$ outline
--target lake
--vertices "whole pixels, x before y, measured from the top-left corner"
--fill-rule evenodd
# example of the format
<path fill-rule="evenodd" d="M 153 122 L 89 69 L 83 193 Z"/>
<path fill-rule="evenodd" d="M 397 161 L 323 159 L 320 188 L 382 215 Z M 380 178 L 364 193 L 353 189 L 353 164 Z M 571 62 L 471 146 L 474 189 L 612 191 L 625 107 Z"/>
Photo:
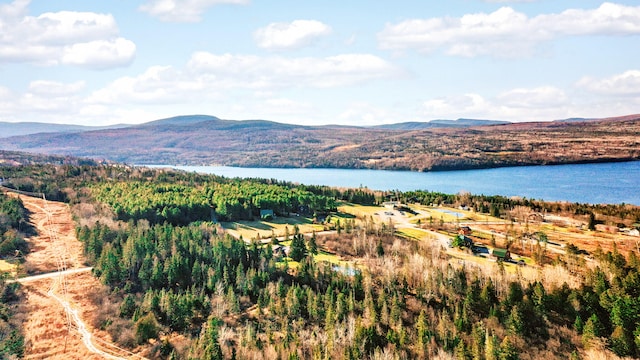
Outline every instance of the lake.
<path fill-rule="evenodd" d="M 219 175 L 227 177 L 247 177 L 275 179 L 311 185 L 324 185 L 342 187 L 364 187 L 376 190 L 427 190 L 453 194 L 464 191 L 475 194 L 515 196 L 552 201 L 565 201 L 585 203 L 623 203 L 640 205 L 640 161 L 633 162 L 513 167 L 491 169 L 436 172 L 422 172 L 348 169 L 306 169 L 256 168 L 243 168 L 219 166 L 188 166 L 146 165 L 152 167 L 170 167 L 187 171 Z"/>

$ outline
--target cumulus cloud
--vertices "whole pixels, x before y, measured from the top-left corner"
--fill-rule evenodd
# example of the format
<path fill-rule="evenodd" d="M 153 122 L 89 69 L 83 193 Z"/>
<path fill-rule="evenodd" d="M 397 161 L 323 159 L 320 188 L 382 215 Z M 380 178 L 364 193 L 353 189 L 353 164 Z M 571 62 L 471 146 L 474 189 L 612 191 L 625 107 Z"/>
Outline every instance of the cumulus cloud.
<path fill-rule="evenodd" d="M 65 83 L 53 81 L 43 80 L 36 80 L 31 82 L 30 83 L 28 89 L 30 93 L 38 95 L 51 97 L 66 96 L 74 95 L 78 93 L 85 88 L 85 81 L 79 81 L 71 83 Z"/>
<path fill-rule="evenodd" d="M 87 12 L 64 11 L 52 13 L 44 13 L 38 16 L 27 16 L 29 1 L 17 0 L 10 4 L 0 7 L 0 62 L 26 62 L 47 65 L 67 64 L 92 68 L 108 68 L 128 65 L 133 59 L 136 48 L 135 44 L 131 41 L 118 36 L 118 30 L 116 22 L 112 15 Z"/>
<path fill-rule="evenodd" d="M 564 91 L 558 88 L 550 86 L 544 86 L 530 89 L 520 88 L 511 90 L 498 95 L 497 99 L 502 106 L 514 108 L 525 108 L 530 109 L 554 107 L 565 105 L 568 100 L 568 98 Z"/>
<path fill-rule="evenodd" d="M 551 86 L 542 86 L 534 88 L 518 88 L 509 90 L 492 97 L 487 97 L 474 93 L 427 100 L 423 104 L 423 115 L 431 119 L 443 118 L 448 119 L 463 117 L 486 119 L 517 121 L 545 121 L 582 114 L 580 106 L 572 103 L 570 96 L 566 94 L 564 90 Z"/>
<path fill-rule="evenodd" d="M 610 36 L 640 34 L 640 6 L 628 6 L 611 3 L 603 3 L 600 7 L 593 9 L 571 9 L 555 14 L 542 14 L 534 17 L 530 17 L 509 7 L 503 7 L 491 13 L 468 14 L 458 18 L 452 17 L 407 20 L 396 24 L 388 24 L 378 35 L 379 46 L 384 49 L 395 50 L 414 49 L 418 51 L 428 53 L 441 50 L 450 55 L 469 57 L 484 55 L 503 57 L 518 57 L 531 55 L 538 44 L 565 36 L 600 35 Z"/>
<path fill-rule="evenodd" d="M 258 29 L 253 35 L 259 47 L 272 50 L 294 49 L 309 45 L 311 43 L 319 37 L 327 35 L 331 33 L 331 29 L 328 25 L 316 20 L 296 20 L 289 23 L 272 23 L 263 28 Z"/>
<path fill-rule="evenodd" d="M 207 9 L 216 5 L 225 4 L 239 4 L 237 5 L 247 4 L 250 0 L 152 0 L 140 6 L 140 10 L 149 14 L 165 22 L 197 22 L 201 20 L 201 16 Z"/>
<path fill-rule="evenodd" d="M 614 75 L 610 77 L 601 79 L 596 79 L 592 77 L 585 77 L 578 81 L 577 86 L 597 94 L 620 96 L 640 96 L 640 70 L 629 70 L 623 73 Z"/>
<path fill-rule="evenodd" d="M 490 112 L 491 104 L 480 95 L 473 93 L 444 97 L 428 100 L 423 103 L 423 114 L 431 119 L 436 119 L 441 118 L 448 119 L 460 117 L 486 117 Z"/>
<path fill-rule="evenodd" d="M 264 57 L 249 55 L 233 55 L 229 54 L 219 55 L 203 52 L 197 52 L 192 57 L 187 67 L 190 71 L 209 77 L 213 77 L 219 82 L 233 87 L 260 88 L 305 87 L 325 88 L 352 85 L 375 79 L 389 77 L 399 72 L 394 66 L 382 58 L 369 54 L 345 54 L 321 58 L 304 57 L 296 58 L 288 58 L 276 56 Z"/>
<path fill-rule="evenodd" d="M 368 102 L 355 102 L 348 105 L 348 107 L 337 116 L 341 123 L 346 123 L 361 126 L 375 125 L 385 123 L 393 122 L 399 119 L 405 119 L 405 116 L 399 116 L 388 109 L 376 105 Z"/>
<path fill-rule="evenodd" d="M 376 79 L 392 77 L 399 73 L 398 69 L 383 59 L 370 54 L 346 54 L 323 58 L 302 57 L 298 58 L 288 58 L 276 56 L 263 57 L 251 55 L 215 54 L 204 52 L 195 52 L 183 69 L 166 66 L 151 67 L 138 76 L 119 78 L 104 88 L 93 93 L 89 102 L 98 103 L 139 102 L 143 103 L 192 101 L 196 97 L 217 97 L 222 93 L 232 90 L 246 90 L 269 93 L 275 90 L 283 90 L 295 88 L 327 88 L 354 85 Z"/>

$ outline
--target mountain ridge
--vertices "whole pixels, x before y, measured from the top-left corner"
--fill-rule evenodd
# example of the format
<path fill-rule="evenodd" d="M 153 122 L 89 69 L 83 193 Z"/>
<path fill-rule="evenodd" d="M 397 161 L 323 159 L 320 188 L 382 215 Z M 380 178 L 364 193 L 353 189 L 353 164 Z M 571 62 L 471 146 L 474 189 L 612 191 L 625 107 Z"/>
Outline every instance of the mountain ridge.
<path fill-rule="evenodd" d="M 0 149 L 57 155 L 85 157 L 137 164 L 181 164 L 200 165 L 213 164 L 254 167 L 295 167 L 362 168 L 423 171 L 483 168 L 510 166 L 632 160 L 640 160 L 640 114 L 584 121 L 512 123 L 502 124 L 482 122 L 483 125 L 405 129 L 294 125 L 262 120 L 227 120 L 205 115 L 195 115 L 162 119 L 153 122 L 127 127 L 77 132 L 41 133 L 0 139 Z"/>

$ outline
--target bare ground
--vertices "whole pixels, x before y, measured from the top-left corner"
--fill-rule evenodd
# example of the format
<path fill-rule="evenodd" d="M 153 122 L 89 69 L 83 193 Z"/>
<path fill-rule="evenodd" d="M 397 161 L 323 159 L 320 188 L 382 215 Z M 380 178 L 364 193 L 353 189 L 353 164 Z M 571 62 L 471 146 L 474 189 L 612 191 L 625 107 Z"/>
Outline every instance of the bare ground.
<path fill-rule="evenodd" d="M 77 311 L 91 333 L 97 346 L 110 341 L 108 333 L 91 327 L 92 321 L 99 310 L 88 294 L 104 286 L 89 272 L 68 275 L 64 277 L 65 291 L 59 278 L 37 280 L 23 285 L 27 300 L 21 305 L 19 312 L 24 316 L 25 352 L 25 359 L 101 359 L 104 358 L 88 350 L 83 343 L 81 337 L 74 327 L 69 325 L 68 319 L 60 303 L 46 293 L 53 287 L 56 294 L 69 302 Z M 30 212 L 30 219 L 38 234 L 26 239 L 30 247 L 30 252 L 26 257 L 25 269 L 32 274 L 44 273 L 58 270 L 58 259 L 65 257 L 68 269 L 84 267 L 82 245 L 76 238 L 71 212 L 66 204 L 21 195 L 11 194 L 19 197 Z M 47 221 L 47 211 L 52 215 L 51 222 Z"/>
<path fill-rule="evenodd" d="M 67 269 L 85 267 L 84 262 L 82 245 L 77 239 L 75 234 L 74 225 L 68 205 L 60 202 L 46 201 L 42 199 L 22 195 L 10 194 L 20 198 L 24 205 L 30 213 L 30 221 L 36 229 L 37 234 L 26 239 L 29 244 L 30 250 L 25 267 L 30 274 L 44 273 L 58 270 L 58 255 L 65 255 Z M 47 210 L 51 217 L 51 226 L 49 228 Z M 52 232 L 56 236 L 51 236 Z"/>

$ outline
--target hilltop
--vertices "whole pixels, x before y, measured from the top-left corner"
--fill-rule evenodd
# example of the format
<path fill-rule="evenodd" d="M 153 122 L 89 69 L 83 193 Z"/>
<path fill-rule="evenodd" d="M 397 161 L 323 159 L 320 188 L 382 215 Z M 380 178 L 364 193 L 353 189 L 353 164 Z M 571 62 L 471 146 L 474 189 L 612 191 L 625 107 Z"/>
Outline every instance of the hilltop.
<path fill-rule="evenodd" d="M 507 123 L 462 119 L 435 125 L 408 123 L 376 128 L 333 126 L 307 126 L 286 124 L 263 120 L 223 120 L 212 116 L 197 115 L 170 118 L 127 127 L 75 132 L 40 133 L 0 139 L 0 149 L 95 158 L 138 164 L 212 164 L 253 167 L 305 167 L 395 169 L 422 171 L 482 168 L 509 166 L 640 160 L 640 115 L 632 115 L 616 118 L 517 123 Z"/>

